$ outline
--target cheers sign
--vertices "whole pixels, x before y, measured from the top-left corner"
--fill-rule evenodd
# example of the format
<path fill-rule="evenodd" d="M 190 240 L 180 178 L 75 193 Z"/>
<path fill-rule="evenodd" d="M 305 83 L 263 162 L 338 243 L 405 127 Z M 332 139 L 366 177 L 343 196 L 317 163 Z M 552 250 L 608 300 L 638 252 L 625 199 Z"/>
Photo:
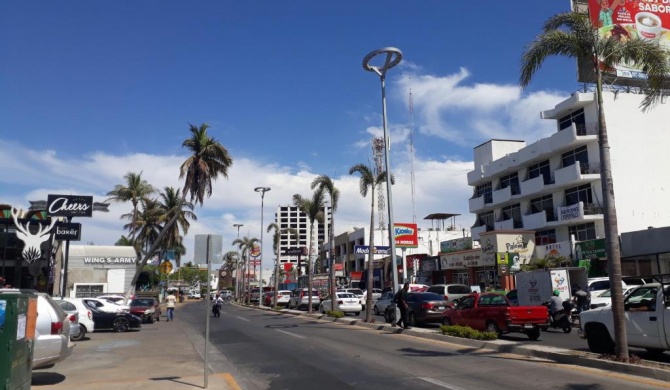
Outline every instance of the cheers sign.
<path fill-rule="evenodd" d="M 49 194 L 47 201 L 47 212 L 50 217 L 91 217 L 93 209 L 93 196 L 65 195 L 53 195 Z"/>

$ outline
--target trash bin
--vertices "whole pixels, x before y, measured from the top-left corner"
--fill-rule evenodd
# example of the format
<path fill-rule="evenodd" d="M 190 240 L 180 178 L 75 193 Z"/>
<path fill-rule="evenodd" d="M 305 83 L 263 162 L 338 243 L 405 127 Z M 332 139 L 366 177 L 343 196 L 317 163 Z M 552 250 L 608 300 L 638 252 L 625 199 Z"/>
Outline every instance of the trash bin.
<path fill-rule="evenodd" d="M 0 388 L 11 390 L 22 390 L 31 388 L 33 352 L 37 313 L 37 296 L 29 293 L 23 293 L 18 290 L 11 291 L 0 291 L 0 352 Z"/>

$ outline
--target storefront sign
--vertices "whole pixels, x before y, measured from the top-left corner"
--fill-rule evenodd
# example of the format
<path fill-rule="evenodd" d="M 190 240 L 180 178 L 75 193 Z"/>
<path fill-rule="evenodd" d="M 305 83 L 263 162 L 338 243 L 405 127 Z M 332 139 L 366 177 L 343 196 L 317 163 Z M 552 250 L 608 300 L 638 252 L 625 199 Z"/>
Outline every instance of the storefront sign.
<path fill-rule="evenodd" d="M 360 282 L 362 278 L 363 274 L 363 272 L 361 271 L 352 271 L 350 274 L 350 281 L 353 282 Z"/>
<path fill-rule="evenodd" d="M 54 230 L 54 237 L 56 240 L 79 241 L 81 236 L 81 223 L 66 223 L 62 222 L 56 224 Z"/>
<path fill-rule="evenodd" d="M 307 255 L 307 248 L 305 247 L 291 247 L 289 248 L 282 248 L 282 252 L 281 254 L 285 256 L 303 256 Z"/>
<path fill-rule="evenodd" d="M 574 219 L 582 217 L 584 214 L 583 202 L 578 203 L 573 205 L 562 207 L 558 207 L 558 221 L 565 221 Z"/>
<path fill-rule="evenodd" d="M 460 238 L 444 241 L 440 243 L 440 253 L 446 253 L 473 249 L 472 237 L 464 237 Z"/>
<path fill-rule="evenodd" d="M 374 246 L 372 251 L 373 255 L 388 255 L 392 252 L 390 246 Z M 357 254 L 369 254 L 370 252 L 370 247 L 366 245 L 355 245 L 354 248 L 354 253 Z"/>
<path fill-rule="evenodd" d="M 84 264 L 91 265 L 103 265 L 124 264 L 135 264 L 137 258 L 131 257 L 84 257 Z M 170 264 L 170 268 L 172 264 L 168 261 L 161 264 Z"/>
<path fill-rule="evenodd" d="M 570 241 L 561 241 L 563 242 L 551 243 L 553 244 L 540 245 L 536 247 L 536 258 L 560 258 L 558 257 L 570 258 L 571 254 L 571 245 Z"/>
<path fill-rule="evenodd" d="M 31 263 L 42 257 L 41 248 L 41 244 L 49 239 L 50 232 L 57 221 L 54 217 L 51 222 L 48 226 L 41 225 L 38 220 L 34 222 L 38 225 L 37 233 L 32 233 L 30 230 L 31 221 L 26 222 L 25 225 L 18 221 L 18 216 L 19 212 L 16 208 L 12 207 L 10 211 L 16 228 L 16 237 L 24 243 L 24 247 L 22 251 L 22 257 L 26 262 Z"/>
<path fill-rule="evenodd" d="M 50 217 L 91 217 L 93 209 L 93 196 L 63 195 L 55 195 L 49 194 L 47 201 L 47 211 Z"/>
<path fill-rule="evenodd" d="M 394 231 L 395 243 L 396 247 L 405 248 L 418 248 L 418 232 L 417 224 L 407 223 L 394 223 Z"/>
<path fill-rule="evenodd" d="M 420 262 L 420 268 L 422 272 L 429 272 L 437 270 L 437 264 L 436 259 L 432 258 L 428 258 L 430 259 L 421 259 Z"/>
<path fill-rule="evenodd" d="M 575 243 L 575 250 L 576 260 L 589 259 L 606 259 L 605 243 L 605 239 L 597 239 L 593 240 L 583 241 Z"/>

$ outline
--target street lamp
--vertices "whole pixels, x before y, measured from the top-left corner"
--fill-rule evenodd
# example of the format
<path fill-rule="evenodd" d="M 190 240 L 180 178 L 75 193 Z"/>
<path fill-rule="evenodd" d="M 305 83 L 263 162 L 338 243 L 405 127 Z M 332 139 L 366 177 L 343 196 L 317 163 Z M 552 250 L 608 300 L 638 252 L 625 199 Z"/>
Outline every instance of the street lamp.
<path fill-rule="evenodd" d="M 238 274 L 236 280 L 236 290 L 235 288 L 237 302 L 238 301 L 239 303 L 240 297 L 240 290 L 244 287 L 240 287 L 243 286 L 244 272 L 240 273 L 239 267 L 236 267 Z M 242 224 L 237 223 L 232 225 L 237 228 L 237 238 L 239 241 L 239 233 L 240 227 L 245 226 Z M 242 278 L 239 277 L 242 276 Z M 239 254 L 239 249 L 238 252 Z"/>
<path fill-rule="evenodd" d="M 259 274 L 259 307 L 262 307 L 263 293 L 262 265 L 263 249 L 263 236 L 264 224 L 263 220 L 264 210 L 264 196 L 265 192 L 272 190 L 270 187 L 256 187 L 253 191 L 261 193 L 261 236 L 260 242 L 261 240 L 261 248 Z"/>
<path fill-rule="evenodd" d="M 399 49 L 391 47 L 386 47 L 371 52 L 363 58 L 363 68 L 367 71 L 374 72 L 380 77 L 381 83 L 382 105 L 383 132 L 384 136 L 384 148 L 386 176 L 387 195 L 388 221 L 389 241 L 391 249 L 391 259 L 394 291 L 398 291 L 398 282 L 394 228 L 394 222 L 392 204 L 391 178 L 389 148 L 390 144 L 387 129 L 386 99 L 385 92 L 385 82 L 386 72 L 400 63 L 402 59 L 402 53 Z M 372 59 L 380 55 L 385 55 L 385 60 L 382 66 L 375 66 L 371 64 Z M 398 310 L 396 306 L 396 319 L 399 319 Z M 370 253 L 372 253 L 372 248 L 370 248 Z M 368 260 L 372 262 L 372 257 Z"/>

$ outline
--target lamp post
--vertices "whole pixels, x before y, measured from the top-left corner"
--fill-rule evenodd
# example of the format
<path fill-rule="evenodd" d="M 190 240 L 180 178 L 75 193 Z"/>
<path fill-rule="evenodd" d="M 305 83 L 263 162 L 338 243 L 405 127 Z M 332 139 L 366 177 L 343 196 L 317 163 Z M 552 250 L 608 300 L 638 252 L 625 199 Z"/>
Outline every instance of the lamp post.
<path fill-rule="evenodd" d="M 264 196 L 265 192 L 272 190 L 270 187 L 257 187 L 253 189 L 255 192 L 259 192 L 261 195 L 261 240 L 260 238 L 261 244 L 261 248 L 259 272 L 259 307 L 262 307 L 263 293 L 262 265 L 263 249 L 263 236 L 264 224 L 263 220 L 264 210 Z"/>
<path fill-rule="evenodd" d="M 240 287 L 243 285 L 244 275 L 244 269 L 242 273 L 239 272 L 239 268 L 237 266 L 236 268 L 238 272 L 238 275 L 236 279 L 236 284 L 235 293 L 237 301 L 239 302 L 240 298 L 240 290 L 244 287 Z M 237 238 L 239 241 L 239 233 L 240 227 L 245 226 L 242 224 L 237 223 L 232 225 L 237 228 Z M 239 277 L 242 276 L 242 278 Z M 239 280 L 242 279 L 242 281 Z"/>
<path fill-rule="evenodd" d="M 371 52 L 364 57 L 363 62 L 363 68 L 367 71 L 376 73 L 380 78 L 381 84 L 382 106 L 383 131 L 384 137 L 384 148 L 386 176 L 388 219 L 389 242 L 391 249 L 391 260 L 394 291 L 398 292 L 398 278 L 396 260 L 396 255 L 393 212 L 392 202 L 390 157 L 389 154 L 390 144 L 387 129 L 386 98 L 385 93 L 385 82 L 386 72 L 400 63 L 402 59 L 402 53 L 399 49 L 391 47 L 386 47 Z M 385 55 L 385 60 L 383 64 L 379 66 L 375 66 L 371 64 L 372 59 L 379 55 Z M 398 307 L 396 305 L 396 319 L 399 319 Z"/>

